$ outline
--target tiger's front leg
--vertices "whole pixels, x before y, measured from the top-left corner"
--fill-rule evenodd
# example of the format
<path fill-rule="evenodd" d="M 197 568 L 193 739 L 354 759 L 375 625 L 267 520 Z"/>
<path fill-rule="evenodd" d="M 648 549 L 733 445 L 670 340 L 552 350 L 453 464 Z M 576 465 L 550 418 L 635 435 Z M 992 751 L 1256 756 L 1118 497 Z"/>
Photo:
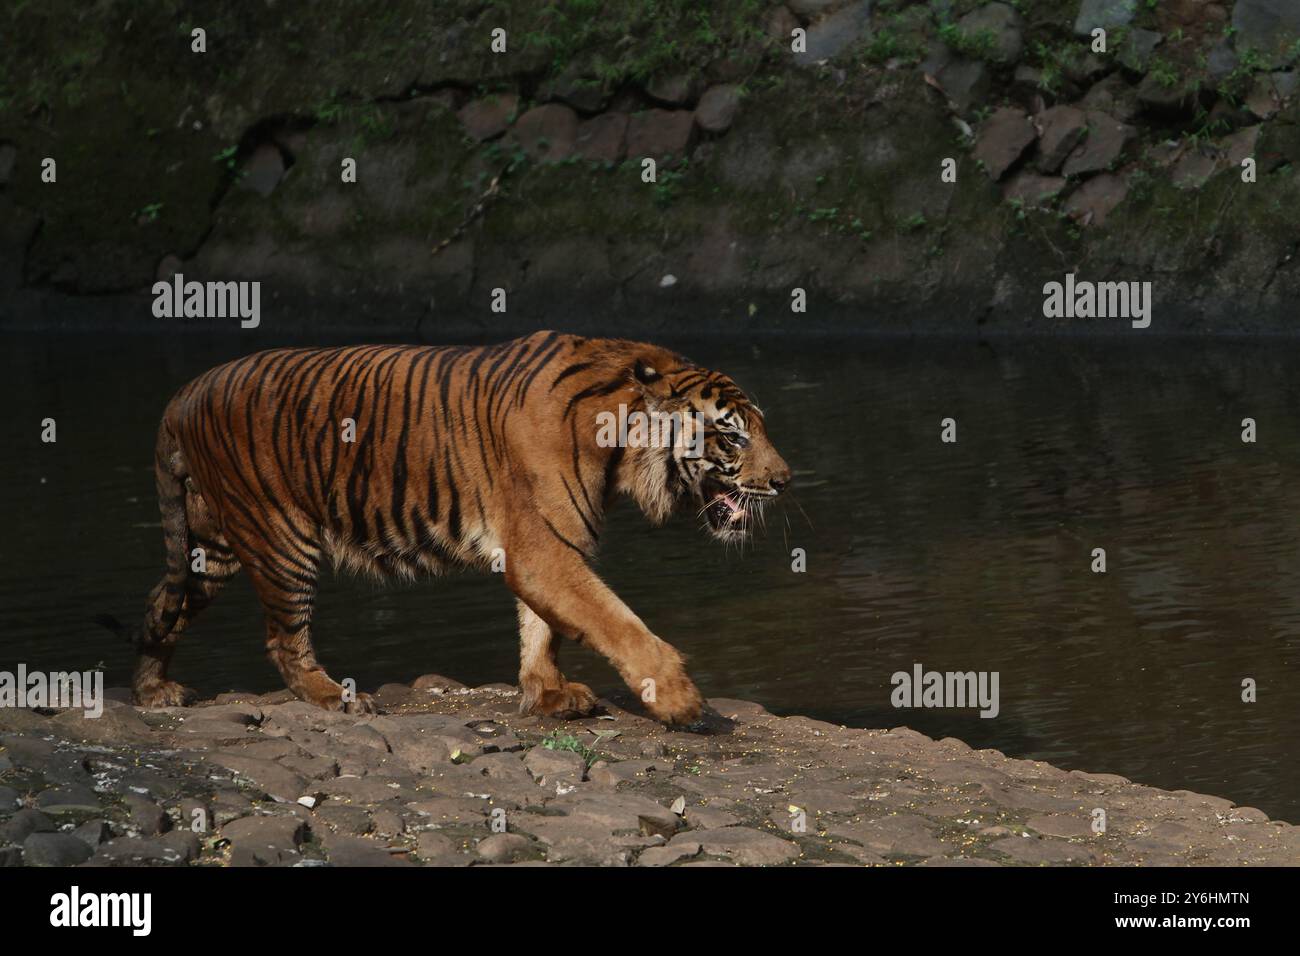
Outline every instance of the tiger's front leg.
<path fill-rule="evenodd" d="M 704 700 L 686 672 L 679 652 L 658 637 L 620 600 L 571 548 L 534 547 L 508 550 L 515 558 L 509 562 L 506 577 L 508 586 L 552 631 L 571 637 L 603 654 L 655 718 L 667 724 L 688 724 L 700 718 Z M 536 686 L 545 689 L 548 675 L 563 681 L 552 657 L 548 667 L 545 662 L 520 667 L 537 680 Z M 531 689 L 524 685 L 525 700 Z"/>

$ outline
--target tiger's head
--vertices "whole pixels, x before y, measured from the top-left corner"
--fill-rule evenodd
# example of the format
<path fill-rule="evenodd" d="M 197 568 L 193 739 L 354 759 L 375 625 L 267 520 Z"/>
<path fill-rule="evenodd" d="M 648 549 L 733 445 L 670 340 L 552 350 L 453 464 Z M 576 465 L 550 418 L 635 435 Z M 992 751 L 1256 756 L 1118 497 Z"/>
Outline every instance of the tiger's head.
<path fill-rule="evenodd" d="M 702 518 L 711 535 L 722 541 L 741 540 L 751 532 L 768 504 L 784 491 L 791 481 L 791 470 L 768 438 L 763 413 L 728 376 L 692 365 L 677 356 L 659 356 L 654 359 L 638 359 L 632 372 L 649 414 L 661 424 L 660 441 L 635 459 L 633 495 L 651 520 L 664 521 L 671 514 L 689 508 Z"/>

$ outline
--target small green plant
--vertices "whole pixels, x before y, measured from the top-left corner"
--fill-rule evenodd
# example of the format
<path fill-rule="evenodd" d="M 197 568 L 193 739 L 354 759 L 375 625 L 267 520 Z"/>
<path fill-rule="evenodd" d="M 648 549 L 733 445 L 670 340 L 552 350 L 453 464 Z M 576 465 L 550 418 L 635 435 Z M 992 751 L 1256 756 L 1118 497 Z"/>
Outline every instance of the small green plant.
<path fill-rule="evenodd" d="M 906 41 L 890 28 L 886 27 L 874 32 L 863 47 L 862 58 L 869 63 L 879 65 L 895 59 L 907 62 L 918 62 L 921 58 L 921 52 L 917 45 Z"/>
<path fill-rule="evenodd" d="M 576 753 L 581 756 L 588 767 L 597 759 L 598 755 L 584 744 L 576 737 L 571 734 L 563 733 L 557 730 L 546 736 L 539 743 L 545 749 L 556 751 L 563 751 Z"/>
<path fill-rule="evenodd" d="M 147 204 L 132 213 L 132 218 L 140 222 L 148 223 L 152 223 L 157 221 L 164 205 L 161 201 Z"/>
<path fill-rule="evenodd" d="M 917 230 L 927 225 L 928 221 L 923 213 L 918 211 L 899 221 L 899 226 L 903 231 L 910 232 Z"/>
<path fill-rule="evenodd" d="M 1165 89 L 1173 89 L 1178 83 L 1178 73 L 1174 66 L 1162 58 L 1156 57 L 1151 61 L 1149 73 L 1155 82 Z"/>
<path fill-rule="evenodd" d="M 996 52 L 996 35 L 990 28 L 968 33 L 952 22 L 940 26 L 938 33 L 940 40 L 952 50 L 957 53 L 977 59 L 991 60 Z"/>
<path fill-rule="evenodd" d="M 235 171 L 237 164 L 236 157 L 238 150 L 238 145 L 232 145 L 223 149 L 212 157 L 213 162 L 221 164 L 229 171 Z"/>
<path fill-rule="evenodd" d="M 687 162 L 684 158 L 676 168 L 668 166 L 669 157 L 665 157 L 664 166 L 659 172 L 654 191 L 654 203 L 661 208 L 666 208 L 676 199 L 687 168 Z"/>

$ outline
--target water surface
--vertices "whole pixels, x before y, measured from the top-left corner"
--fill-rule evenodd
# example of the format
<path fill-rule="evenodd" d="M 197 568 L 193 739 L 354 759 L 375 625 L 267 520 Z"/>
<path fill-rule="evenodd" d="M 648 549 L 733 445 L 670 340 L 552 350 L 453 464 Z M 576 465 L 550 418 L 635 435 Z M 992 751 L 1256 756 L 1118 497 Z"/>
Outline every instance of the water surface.
<path fill-rule="evenodd" d="M 1119 773 L 1147 784 L 1217 793 L 1300 822 L 1300 772 L 1291 753 L 1300 713 L 1297 649 L 1300 618 L 1300 353 L 1292 344 L 1178 343 L 1135 337 L 1116 342 L 1038 341 L 989 345 L 861 339 L 829 344 L 706 341 L 669 343 L 733 375 L 767 412 L 770 432 L 797 475 L 789 500 L 769 514 L 767 534 L 739 552 L 713 543 L 686 517 L 655 531 L 628 502 L 613 512 L 600 559 L 600 572 L 655 631 L 683 650 L 705 695 L 756 699 L 776 713 L 801 713 L 858 726 L 906 726 L 1070 768 Z M 0 466 L 0 667 L 83 668 L 103 663 L 110 686 L 129 682 L 131 653 L 88 621 L 95 613 L 138 614 L 163 565 L 151 463 L 158 417 L 172 391 L 209 365 L 274 343 L 257 338 L 6 337 L 1 365 Z M 518 666 L 513 601 L 498 577 L 462 575 L 407 588 L 327 578 L 316 618 L 316 647 L 334 677 L 353 676 L 363 688 L 437 671 L 472 684 L 514 679 Z M 181 642 L 173 674 L 203 692 L 278 689 L 280 679 L 263 655 L 260 610 L 244 577 L 234 581 Z M 919 662 L 929 669 L 999 671 L 1002 712 L 990 721 L 972 711 L 892 709 L 890 676 Z M 620 684 L 600 658 L 570 644 L 562 654 L 565 671 L 609 695 Z M 40 443 L 40 421 L 57 419 L 58 443 Z M 940 421 L 957 420 L 957 443 L 940 443 Z M 1242 418 L 1257 420 L 1259 441 L 1242 443 Z M 1105 548 L 1109 570 L 1093 574 L 1091 551 Z M 1240 701 L 1246 678 L 1258 683 L 1258 703 Z M 791 571 L 793 548 L 807 552 L 807 572 Z"/>

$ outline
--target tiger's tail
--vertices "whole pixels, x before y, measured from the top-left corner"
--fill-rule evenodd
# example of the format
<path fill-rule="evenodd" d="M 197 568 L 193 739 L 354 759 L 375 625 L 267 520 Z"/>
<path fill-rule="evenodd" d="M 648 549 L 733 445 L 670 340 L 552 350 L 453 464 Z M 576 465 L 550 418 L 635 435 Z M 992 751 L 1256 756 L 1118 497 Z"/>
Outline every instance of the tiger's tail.
<path fill-rule="evenodd" d="M 162 642 L 172 631 L 182 610 L 189 571 L 187 551 L 189 531 L 186 512 L 183 461 L 179 447 L 164 418 L 158 437 L 155 460 L 155 480 L 163 526 L 166 557 L 166 568 L 163 578 L 151 591 L 142 624 L 130 626 L 111 614 L 97 614 L 92 620 L 142 651 L 146 644 Z"/>
<path fill-rule="evenodd" d="M 186 492 L 184 483 L 187 470 L 179 444 L 168 425 L 169 415 L 165 415 L 159 429 L 155 458 L 155 480 L 164 536 L 166 567 L 164 577 L 151 593 L 145 615 L 143 640 L 153 643 L 160 643 L 171 634 L 181 613 L 189 574 L 188 550 L 189 530 L 186 509 Z"/>

